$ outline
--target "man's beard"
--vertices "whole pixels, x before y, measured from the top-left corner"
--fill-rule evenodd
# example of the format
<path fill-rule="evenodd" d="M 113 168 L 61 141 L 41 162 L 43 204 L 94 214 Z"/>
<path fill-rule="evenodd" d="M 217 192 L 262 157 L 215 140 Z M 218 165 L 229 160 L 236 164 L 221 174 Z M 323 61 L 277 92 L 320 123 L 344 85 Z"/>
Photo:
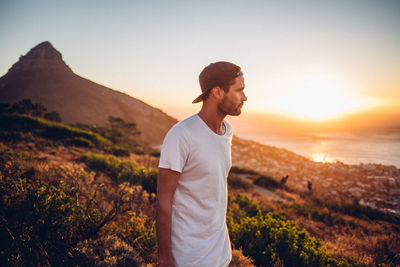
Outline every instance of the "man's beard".
<path fill-rule="evenodd" d="M 243 105 L 243 102 L 239 103 L 241 104 L 236 104 L 231 102 L 224 97 L 222 101 L 218 106 L 219 111 L 223 114 L 226 115 L 237 116 L 241 114 L 241 109 Z"/>

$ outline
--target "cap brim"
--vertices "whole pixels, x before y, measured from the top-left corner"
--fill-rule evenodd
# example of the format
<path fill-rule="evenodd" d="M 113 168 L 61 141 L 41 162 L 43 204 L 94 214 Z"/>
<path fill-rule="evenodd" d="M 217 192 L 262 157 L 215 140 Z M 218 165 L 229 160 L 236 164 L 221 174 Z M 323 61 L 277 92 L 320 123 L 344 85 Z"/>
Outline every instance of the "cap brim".
<path fill-rule="evenodd" d="M 192 101 L 192 104 L 194 104 L 202 101 L 203 94 L 199 95 L 196 99 Z"/>

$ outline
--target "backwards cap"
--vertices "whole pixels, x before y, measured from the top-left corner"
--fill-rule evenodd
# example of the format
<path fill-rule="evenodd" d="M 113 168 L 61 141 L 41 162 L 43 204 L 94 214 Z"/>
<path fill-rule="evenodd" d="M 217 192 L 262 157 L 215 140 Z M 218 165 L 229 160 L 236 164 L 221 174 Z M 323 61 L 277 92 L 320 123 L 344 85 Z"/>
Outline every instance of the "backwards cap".
<path fill-rule="evenodd" d="M 232 80 L 239 76 L 243 75 L 240 67 L 232 63 L 223 61 L 212 63 L 203 69 L 199 76 L 199 81 L 202 92 L 202 94 L 197 97 L 192 103 L 197 103 L 203 101 L 203 96 L 209 92 L 213 88 L 217 86 L 225 87 L 225 86 L 229 85 Z"/>

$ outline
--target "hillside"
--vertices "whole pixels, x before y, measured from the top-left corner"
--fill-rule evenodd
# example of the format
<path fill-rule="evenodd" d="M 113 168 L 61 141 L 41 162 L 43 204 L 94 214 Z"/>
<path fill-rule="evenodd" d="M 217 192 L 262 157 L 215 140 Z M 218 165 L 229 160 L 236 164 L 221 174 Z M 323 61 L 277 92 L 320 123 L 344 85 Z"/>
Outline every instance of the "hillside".
<path fill-rule="evenodd" d="M 170 127 L 177 121 L 160 110 L 124 93 L 97 84 L 74 73 L 65 63 L 62 59 L 62 55 L 48 42 L 43 42 L 32 49 L 10 68 L 7 74 L 0 78 L 0 102 L 13 103 L 23 99 L 31 99 L 35 102 L 45 105 L 48 109 L 59 113 L 65 123 L 80 123 L 103 126 L 106 124 L 109 116 L 119 117 L 128 122 L 136 123 L 141 135 L 142 140 L 152 145 L 157 145 L 161 144 L 164 136 Z"/>
<path fill-rule="evenodd" d="M 1 114 L 2 118 L 15 117 L 13 125 L 2 125 L 0 132 L 0 216 L 2 220 L 0 226 L 0 265 L 23 266 L 27 265 L 54 266 L 157 266 L 157 244 L 155 236 L 155 221 L 154 206 L 156 187 L 158 157 L 147 154 L 112 155 L 108 151 L 109 146 L 116 145 L 104 135 L 27 115 L 14 114 Z M 292 177 L 302 169 L 292 169 L 292 164 L 312 164 L 305 159 L 288 151 L 271 147 L 260 147 L 254 142 L 235 138 L 233 166 L 228 178 L 229 196 L 227 222 L 233 247 L 233 261 L 230 266 L 353 266 L 395 266 L 400 263 L 400 222 L 399 218 L 362 206 L 345 197 L 338 199 L 326 197 L 331 189 L 314 185 L 311 191 Z M 286 184 L 280 185 L 279 168 L 291 169 L 290 177 Z M 265 187 L 265 191 L 272 192 L 273 197 L 264 196 L 258 187 Z M 271 159 L 261 164 L 262 155 L 267 155 Z M 92 147 L 87 146 L 89 141 L 98 144 Z M 266 175 L 272 170 L 274 175 Z"/>
<path fill-rule="evenodd" d="M 307 182 L 311 182 L 313 186 L 314 194 L 322 195 L 326 198 L 335 199 L 347 198 L 357 201 L 361 204 L 400 216 L 400 170 L 394 166 L 388 166 L 380 164 L 365 164 L 353 165 L 345 164 L 339 161 L 332 163 L 315 162 L 307 158 L 294 153 L 285 149 L 268 146 L 249 140 L 242 139 L 237 137 L 233 139 L 232 154 L 232 161 L 235 166 L 254 170 L 271 176 L 280 179 L 286 175 L 290 175 L 287 184 L 291 187 L 299 191 L 307 191 Z"/>
<path fill-rule="evenodd" d="M 158 152 L 136 141 L 140 138 L 152 145 L 160 144 L 165 133 L 177 121 L 161 111 L 127 95 L 99 85 L 76 75 L 62 60 L 61 54 L 45 41 L 33 49 L 19 60 L 0 81 L 0 102 L 14 103 L 23 99 L 32 99 L 25 113 L 21 115 L 13 105 L 1 105 L 0 114 L 0 240 L 0 265 L 109 266 L 155 266 L 157 261 L 157 243 L 155 238 L 154 207 L 157 177 Z M 395 266 L 400 263 L 400 205 L 400 168 L 375 164 L 346 165 L 340 162 L 319 164 L 285 149 L 268 146 L 252 141 L 234 137 L 232 147 L 232 168 L 228 178 L 230 190 L 227 221 L 234 250 L 233 266 L 273 266 Z M 41 112 L 32 112 L 40 108 L 42 103 L 49 111 L 58 111 L 63 122 L 49 121 Z M 280 182 L 287 174 L 287 183 Z"/>

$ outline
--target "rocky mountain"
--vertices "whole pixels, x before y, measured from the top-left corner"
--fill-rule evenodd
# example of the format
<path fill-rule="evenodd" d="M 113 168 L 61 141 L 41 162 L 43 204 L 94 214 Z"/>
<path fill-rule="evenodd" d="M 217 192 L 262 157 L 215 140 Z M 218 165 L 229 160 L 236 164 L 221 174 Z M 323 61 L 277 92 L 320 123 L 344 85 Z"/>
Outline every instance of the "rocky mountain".
<path fill-rule="evenodd" d="M 151 145 L 160 145 L 168 129 L 178 121 L 160 110 L 124 93 L 103 86 L 81 77 L 73 72 L 62 59 L 62 54 L 53 47 L 51 43 L 46 41 L 33 48 L 9 69 L 8 73 L 0 78 L 0 102 L 7 103 L 13 103 L 25 98 L 30 98 L 35 103 L 41 103 L 50 110 L 58 112 L 65 123 L 80 123 L 100 125 L 105 125 L 109 116 L 119 117 L 128 122 L 134 122 L 142 133 L 141 139 Z"/>

